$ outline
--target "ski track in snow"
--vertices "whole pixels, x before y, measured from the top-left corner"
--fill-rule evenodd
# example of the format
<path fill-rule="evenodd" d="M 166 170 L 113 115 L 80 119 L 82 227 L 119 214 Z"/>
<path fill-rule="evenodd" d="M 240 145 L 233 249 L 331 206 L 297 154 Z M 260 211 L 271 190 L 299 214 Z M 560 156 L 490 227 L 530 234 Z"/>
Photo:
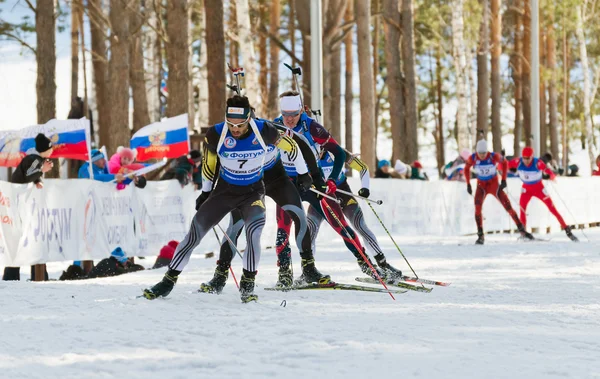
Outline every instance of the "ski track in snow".
<path fill-rule="evenodd" d="M 194 293 L 201 282 L 211 279 L 215 261 L 194 256 L 169 297 L 151 302 L 139 297 L 141 290 L 159 281 L 166 269 L 145 271 L 112 278 L 71 282 L 0 282 L 0 371 L 5 378 L 271 378 L 367 378 L 371 377 L 442 378 L 600 378 L 600 305 L 597 298 L 600 291 L 600 231 L 586 231 L 592 242 L 573 243 L 557 233 L 551 242 L 521 242 L 511 235 L 488 235 L 485 247 L 471 245 L 476 238 L 398 237 L 397 241 L 420 277 L 452 282 L 450 287 L 437 287 L 429 294 L 411 292 L 396 295 L 395 303 L 387 294 L 340 291 L 268 292 L 261 289 L 276 282 L 275 253 L 271 250 L 264 251 L 257 282 L 259 303 L 241 304 L 232 278 L 221 296 Z M 317 267 L 341 283 L 353 283 L 360 273 L 352 257 L 337 240 L 334 245 L 318 244 Z M 409 269 L 388 238 L 379 236 L 390 262 L 409 274 Z M 57 278 L 69 262 L 49 264 L 50 278 Z M 238 280 L 241 275 L 241 262 L 237 258 L 233 263 Z M 300 272 L 298 256 L 294 253 L 296 276 Z M 137 262 L 151 267 L 154 258 Z M 22 268 L 23 278 L 29 270 Z"/>

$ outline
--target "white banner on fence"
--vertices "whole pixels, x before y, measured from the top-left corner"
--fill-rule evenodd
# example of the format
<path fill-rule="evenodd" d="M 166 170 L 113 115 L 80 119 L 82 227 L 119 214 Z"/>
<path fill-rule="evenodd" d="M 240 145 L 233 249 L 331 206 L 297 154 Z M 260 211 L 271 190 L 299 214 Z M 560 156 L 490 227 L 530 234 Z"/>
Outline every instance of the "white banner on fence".
<path fill-rule="evenodd" d="M 0 258 L 5 266 L 23 266 L 36 263 L 70 260 L 99 259 L 107 257 L 118 245 L 130 256 L 157 255 L 161 247 L 171 240 L 180 241 L 189 229 L 190 222 L 195 213 L 194 207 L 197 194 L 188 186 L 182 189 L 177 181 L 149 182 L 144 190 L 130 186 L 119 192 L 114 184 L 78 179 L 74 180 L 46 180 L 44 189 L 40 190 L 31 185 L 17 185 L 0 181 Z M 374 179 L 372 183 L 371 198 L 383 200 L 383 206 L 374 205 L 375 210 L 390 231 L 396 235 L 463 235 L 476 233 L 473 198 L 466 193 L 466 183 L 448 182 L 430 182 L 388 179 Z M 545 182 L 545 186 L 557 209 L 569 225 L 600 222 L 600 203 L 595 190 L 600 182 L 600 178 L 561 178 L 556 182 Z M 516 230 L 514 223 L 497 199 L 488 196 L 483 206 L 484 226 L 485 231 Z M 558 223 L 540 200 L 533 199 L 527 209 L 528 227 L 560 229 Z M 267 199 L 267 220 L 262 239 L 263 247 L 275 244 L 276 231 L 275 208 L 273 200 Z M 518 179 L 508 179 L 508 192 L 513 208 L 518 213 L 521 184 Z M 379 236 L 385 233 L 370 208 L 360 201 L 367 225 Z M 198 248 L 200 252 L 214 250 L 219 242 L 211 235 L 207 235 Z M 337 241 L 337 237 L 331 228 L 322 226 L 318 241 Z M 349 184 L 356 193 L 360 187 L 358 178 L 349 178 Z M 229 219 L 226 215 L 221 224 L 224 228 Z M 240 249 L 246 243 L 240 238 Z"/>

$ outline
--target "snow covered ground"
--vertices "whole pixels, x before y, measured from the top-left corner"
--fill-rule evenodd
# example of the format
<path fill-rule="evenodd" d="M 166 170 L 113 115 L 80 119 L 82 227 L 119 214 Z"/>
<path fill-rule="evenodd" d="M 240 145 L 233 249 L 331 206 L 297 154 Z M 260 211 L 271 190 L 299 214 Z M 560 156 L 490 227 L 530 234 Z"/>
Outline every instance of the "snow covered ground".
<path fill-rule="evenodd" d="M 592 242 L 570 243 L 562 234 L 552 235 L 550 242 L 524 243 L 509 235 L 490 235 L 484 247 L 473 246 L 474 237 L 447 238 L 423 237 L 397 239 L 420 277 L 453 282 L 449 288 L 437 287 L 429 294 L 411 292 L 399 295 L 394 303 L 387 294 L 337 291 L 268 292 L 261 289 L 276 282 L 275 258 L 272 249 L 264 252 L 258 279 L 259 303 L 241 304 L 232 279 L 221 296 L 194 293 L 200 283 L 211 278 L 215 262 L 199 254 L 193 258 L 170 297 L 152 302 L 134 297 L 144 288 L 160 280 L 165 269 L 141 272 L 114 278 L 74 282 L 0 282 L 0 374 L 6 378 L 267 378 L 372 378 L 376 377 L 433 378 L 600 378 L 600 305 L 597 298 L 600 292 L 600 231 L 586 231 Z M 349 253 L 338 242 L 318 245 L 318 267 L 339 282 L 353 283 L 359 272 Z M 380 237 L 392 263 L 409 272 L 406 265 L 387 238 Z M 50 278 L 57 278 L 67 263 L 49 265 Z M 238 259 L 234 267 L 239 278 L 241 267 Z M 151 266 L 153 258 L 141 262 Z"/>

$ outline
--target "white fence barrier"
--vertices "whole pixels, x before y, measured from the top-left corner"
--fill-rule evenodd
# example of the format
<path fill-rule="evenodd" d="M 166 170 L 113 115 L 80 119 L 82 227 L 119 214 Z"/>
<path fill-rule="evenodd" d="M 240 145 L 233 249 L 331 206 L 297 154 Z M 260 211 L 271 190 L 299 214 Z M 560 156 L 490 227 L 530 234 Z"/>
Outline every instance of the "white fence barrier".
<path fill-rule="evenodd" d="M 156 255 L 169 240 L 181 240 L 189 228 L 197 195 L 189 186 L 182 190 L 177 181 L 149 182 L 145 190 L 130 186 L 118 192 L 114 185 L 90 180 L 46 180 L 44 189 L 39 190 L 31 185 L 18 185 L 0 181 L 0 262 L 7 266 L 22 266 L 53 261 L 99 259 L 105 258 L 118 245 L 130 256 Z M 383 200 L 383 205 L 373 206 L 390 231 L 396 235 L 463 235 L 475 232 L 473 196 L 468 196 L 465 183 L 372 179 L 371 198 Z M 545 183 L 548 191 L 560 213 L 568 224 L 586 224 L 600 221 L 600 201 L 595 193 L 600 178 L 560 178 L 554 183 Z M 485 231 L 516 229 L 513 222 L 498 201 L 488 196 L 483 208 Z M 529 227 L 560 229 L 559 225 L 541 202 L 533 198 L 527 210 Z M 267 203 L 267 220 L 262 239 L 263 247 L 275 244 L 276 228 L 274 203 L 269 199 Z M 518 179 L 508 179 L 509 196 L 517 213 L 521 184 Z M 367 224 L 379 235 L 385 232 L 367 205 L 362 204 Z M 215 249 L 218 245 L 215 237 L 208 235 L 198 249 L 205 251 Z M 323 227 L 318 240 L 336 240 L 331 228 Z M 348 178 L 355 192 L 360 188 L 357 178 Z M 220 223 L 225 227 L 228 221 L 227 217 Z M 246 243 L 240 238 L 240 248 Z"/>

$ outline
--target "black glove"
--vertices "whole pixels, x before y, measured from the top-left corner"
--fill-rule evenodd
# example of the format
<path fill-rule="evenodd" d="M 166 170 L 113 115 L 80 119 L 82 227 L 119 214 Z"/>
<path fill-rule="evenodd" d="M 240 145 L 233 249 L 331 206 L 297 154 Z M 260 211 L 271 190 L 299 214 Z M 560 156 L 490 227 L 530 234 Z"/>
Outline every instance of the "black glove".
<path fill-rule="evenodd" d="M 316 177 L 313 177 L 313 185 L 315 189 L 325 194 L 327 190 L 327 186 L 325 182 L 322 177 L 321 178 L 320 175 Z M 323 197 L 322 196 L 318 194 L 315 194 L 319 200 Z"/>
<path fill-rule="evenodd" d="M 198 197 L 196 200 L 196 205 L 195 209 L 198 210 L 203 203 L 207 200 L 210 195 L 210 192 L 202 192 Z"/>
<path fill-rule="evenodd" d="M 297 183 L 298 189 L 302 192 L 304 192 L 308 190 L 311 186 L 313 182 L 311 177 L 310 174 L 307 173 L 298 175 L 297 179 Z"/>
<path fill-rule="evenodd" d="M 135 182 L 135 186 L 142 189 L 146 187 L 147 182 L 146 178 L 142 176 L 137 176 Z"/>
<path fill-rule="evenodd" d="M 506 180 L 502 179 L 500 184 L 499 189 L 500 191 L 504 190 L 507 186 Z"/>
<path fill-rule="evenodd" d="M 367 198 L 370 196 L 370 190 L 367 188 L 362 188 L 358 191 L 358 195 L 362 197 Z"/>
<path fill-rule="evenodd" d="M 467 186 L 467 191 L 471 196 L 472 194 L 472 188 L 470 183 L 468 183 Z"/>

